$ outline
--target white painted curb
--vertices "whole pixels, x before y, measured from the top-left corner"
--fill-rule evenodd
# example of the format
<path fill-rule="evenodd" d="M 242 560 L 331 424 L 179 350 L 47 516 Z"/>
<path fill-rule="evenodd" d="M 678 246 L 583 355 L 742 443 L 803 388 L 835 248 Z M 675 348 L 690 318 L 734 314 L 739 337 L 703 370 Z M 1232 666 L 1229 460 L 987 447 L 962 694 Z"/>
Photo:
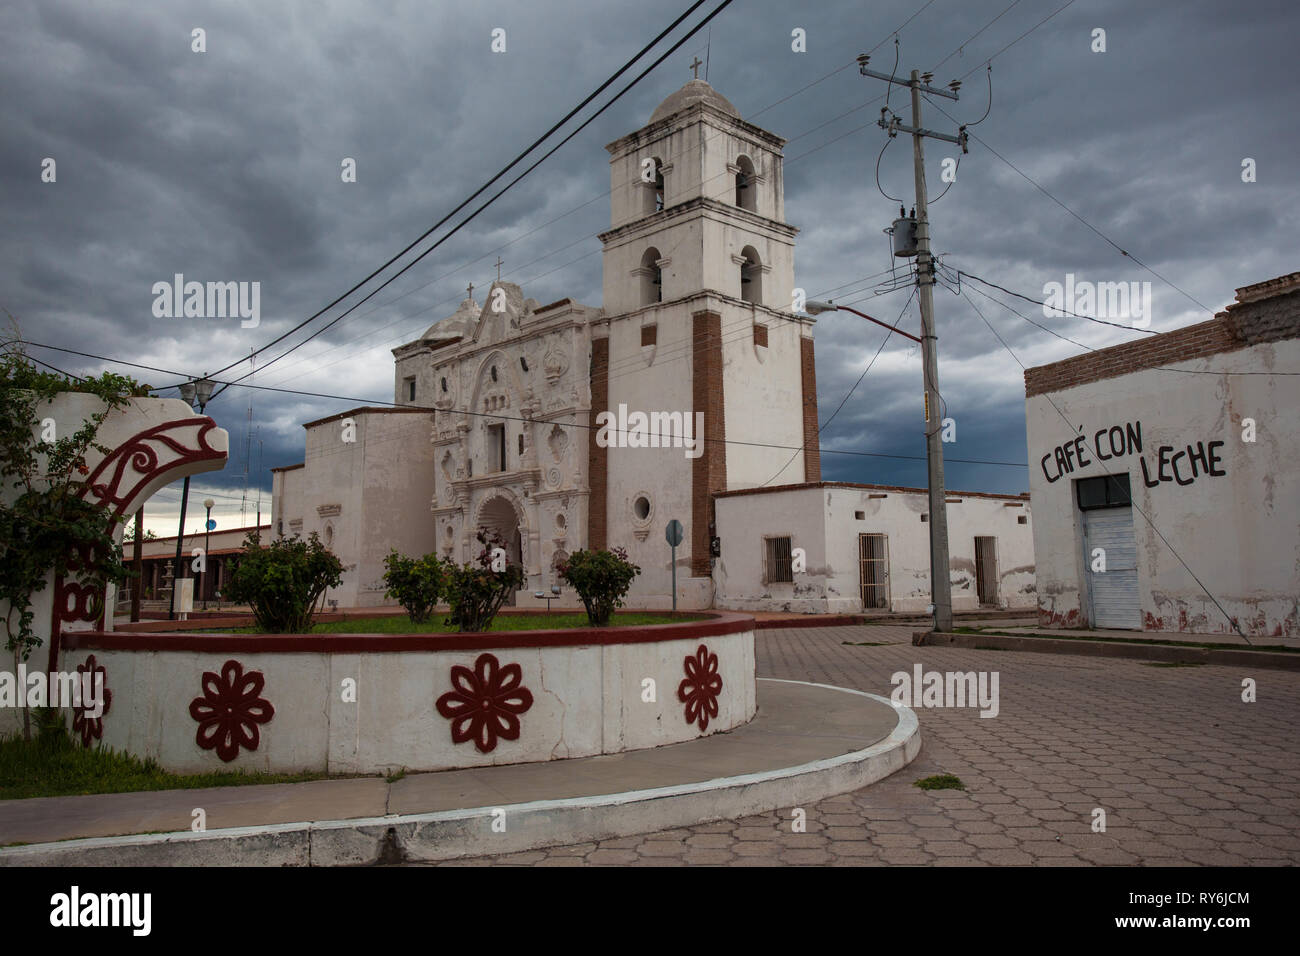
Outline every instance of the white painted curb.
<path fill-rule="evenodd" d="M 790 808 L 856 790 L 896 772 L 915 758 L 921 747 L 918 719 L 911 709 L 874 694 L 812 682 L 758 678 L 776 683 L 796 684 L 866 697 L 893 708 L 899 720 L 889 736 L 862 750 L 791 767 L 673 786 L 591 796 L 427 813 L 222 829 L 72 840 L 0 849 L 0 866 L 82 866 L 185 865 L 337 866 L 374 864 L 386 853 L 411 862 L 511 853 L 545 847 L 609 839 Z M 505 832 L 492 832 L 493 811 L 504 811 Z"/>

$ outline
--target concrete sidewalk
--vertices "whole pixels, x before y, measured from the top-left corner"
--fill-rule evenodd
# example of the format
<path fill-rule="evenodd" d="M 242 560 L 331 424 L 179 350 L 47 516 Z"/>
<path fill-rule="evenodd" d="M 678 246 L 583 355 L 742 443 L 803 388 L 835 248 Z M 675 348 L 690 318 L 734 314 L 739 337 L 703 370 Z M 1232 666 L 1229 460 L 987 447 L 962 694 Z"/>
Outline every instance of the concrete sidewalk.
<path fill-rule="evenodd" d="M 512 851 L 584 839 L 591 833 L 622 835 L 751 812 L 760 803 L 770 809 L 854 789 L 897 770 L 915 756 L 920 746 L 915 715 L 876 696 L 801 682 L 758 681 L 759 715 L 745 727 L 680 744 L 605 756 L 409 775 L 392 783 L 375 777 L 286 784 L 11 800 L 0 803 L 0 844 L 44 844 L 0 849 L 0 865 L 93 862 L 112 865 L 114 849 L 129 850 L 130 863 L 313 862 L 312 834 L 326 824 L 335 834 L 353 820 L 366 833 L 332 858 L 372 863 L 400 821 L 412 821 L 410 856 L 429 859 L 499 849 Z M 493 830 L 493 810 L 510 818 L 509 839 Z M 191 832 L 197 808 L 206 816 L 206 833 Z M 455 833 L 440 832 L 434 841 L 426 831 L 433 825 L 454 824 Z M 161 833 L 169 836 L 102 840 L 92 838 Z M 213 857 L 213 840 L 232 844 Z M 538 821 L 530 829 L 527 815 L 539 810 Z"/>
<path fill-rule="evenodd" d="M 1300 648 L 1300 636 L 1277 636 L 1255 635 L 1244 639 L 1235 632 L 1205 634 L 1199 633 L 1164 631 L 1146 631 L 1113 629 L 1045 628 L 1027 624 L 1022 620 L 1009 619 L 993 621 L 961 621 L 962 626 L 984 628 L 1017 635 L 1108 638 L 1122 640 L 1139 640 L 1175 643 L 1220 644 L 1244 648 L 1270 646 L 1281 646 L 1291 648 Z"/>

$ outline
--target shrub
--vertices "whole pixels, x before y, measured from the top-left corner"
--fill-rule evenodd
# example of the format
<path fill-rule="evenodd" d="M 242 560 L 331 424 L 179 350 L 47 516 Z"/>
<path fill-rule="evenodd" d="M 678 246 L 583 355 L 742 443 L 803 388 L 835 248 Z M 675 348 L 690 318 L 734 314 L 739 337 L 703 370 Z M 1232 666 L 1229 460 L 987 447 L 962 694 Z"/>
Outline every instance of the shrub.
<path fill-rule="evenodd" d="M 506 563 L 502 566 L 493 556 L 497 549 L 504 551 L 504 543 L 497 533 L 480 530 L 476 536 L 482 547 L 474 563 L 459 566 L 449 563 L 446 567 L 445 596 L 452 610 L 448 622 L 462 632 L 478 632 L 486 630 L 506 599 L 523 585 L 524 579 L 522 566 Z"/>
<path fill-rule="evenodd" d="M 394 548 L 385 559 L 384 581 L 388 587 L 386 597 L 395 598 L 407 611 L 412 623 L 421 624 L 429 620 L 442 595 L 446 574 L 444 562 L 433 552 L 419 559 L 403 557 Z"/>
<path fill-rule="evenodd" d="M 590 626 L 606 626 L 615 608 L 624 606 L 624 599 L 634 578 L 641 572 L 640 567 L 628 561 L 626 552 L 622 547 L 609 550 L 594 551 L 578 550 L 557 568 L 559 576 L 576 590 L 586 609 Z"/>
<path fill-rule="evenodd" d="M 273 540 L 269 547 L 262 548 L 258 532 L 250 532 L 245 541 L 245 552 L 240 558 L 227 587 L 226 596 L 237 603 L 247 603 L 252 609 L 258 627 L 265 632 L 298 633 L 310 630 L 318 601 L 326 590 L 339 584 L 342 576 L 342 562 L 321 543 L 314 531 L 306 542 L 298 536 Z"/>

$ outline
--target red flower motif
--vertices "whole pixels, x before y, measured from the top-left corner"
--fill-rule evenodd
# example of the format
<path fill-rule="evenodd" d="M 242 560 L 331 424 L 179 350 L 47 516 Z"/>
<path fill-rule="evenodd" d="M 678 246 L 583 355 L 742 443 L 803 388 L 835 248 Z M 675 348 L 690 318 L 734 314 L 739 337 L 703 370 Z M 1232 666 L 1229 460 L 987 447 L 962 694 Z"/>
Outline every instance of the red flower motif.
<path fill-rule="evenodd" d="M 260 739 L 258 724 L 269 722 L 275 714 L 272 705 L 260 696 L 264 686 L 264 675 L 256 670 L 245 675 L 241 663 L 229 659 L 223 666 L 220 675 L 204 671 L 201 684 L 204 696 L 193 699 L 188 712 L 199 724 L 196 734 L 196 743 L 203 749 L 215 749 L 220 759 L 226 762 L 234 760 L 242 746 L 252 751 L 257 749 Z"/>
<path fill-rule="evenodd" d="M 82 687 L 82 706 L 74 705 L 72 727 L 74 734 L 80 733 L 84 748 L 90 748 L 92 739 L 102 739 L 103 726 L 102 719 L 111 707 L 112 693 L 107 688 L 105 667 L 98 664 L 93 653 L 84 663 L 77 666 L 78 679 Z M 95 674 L 101 675 L 103 700 L 99 708 L 100 716 L 91 716 L 91 707 L 87 706 L 87 691 L 94 692 Z M 82 674 L 89 675 L 89 681 L 81 677 Z"/>
<path fill-rule="evenodd" d="M 459 744 L 473 739 L 479 752 L 488 753 L 495 749 L 498 737 L 513 741 L 520 737 L 521 724 L 518 716 L 528 710 L 534 702 L 530 691 L 523 687 L 521 666 L 516 662 L 503 666 L 493 654 L 483 653 L 478 657 L 473 671 L 461 665 L 454 665 L 451 670 L 453 690 L 441 696 L 436 703 L 437 711 L 451 722 L 452 742 Z"/>
<path fill-rule="evenodd" d="M 701 731 L 706 731 L 710 718 L 717 718 L 719 711 L 717 697 L 723 686 L 722 678 L 718 673 L 719 660 L 717 654 L 709 653 L 705 645 L 701 644 L 694 656 L 687 656 L 684 660 L 685 678 L 679 685 L 677 694 L 680 701 L 685 703 L 685 719 L 688 724 L 698 722 Z"/>

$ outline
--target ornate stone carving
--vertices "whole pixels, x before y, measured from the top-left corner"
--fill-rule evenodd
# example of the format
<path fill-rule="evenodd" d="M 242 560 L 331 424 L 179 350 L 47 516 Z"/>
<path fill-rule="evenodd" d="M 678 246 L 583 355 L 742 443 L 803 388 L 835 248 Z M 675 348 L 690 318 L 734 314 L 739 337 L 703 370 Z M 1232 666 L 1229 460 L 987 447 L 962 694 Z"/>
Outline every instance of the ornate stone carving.
<path fill-rule="evenodd" d="M 570 359 L 567 350 L 557 342 L 552 341 L 548 346 L 543 359 L 543 371 L 549 384 L 554 385 L 562 378 L 569 369 Z"/>
<path fill-rule="evenodd" d="M 564 460 L 570 441 L 567 431 L 556 423 L 548 434 L 547 442 L 554 461 L 559 464 Z"/>

